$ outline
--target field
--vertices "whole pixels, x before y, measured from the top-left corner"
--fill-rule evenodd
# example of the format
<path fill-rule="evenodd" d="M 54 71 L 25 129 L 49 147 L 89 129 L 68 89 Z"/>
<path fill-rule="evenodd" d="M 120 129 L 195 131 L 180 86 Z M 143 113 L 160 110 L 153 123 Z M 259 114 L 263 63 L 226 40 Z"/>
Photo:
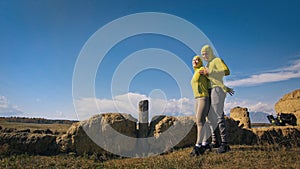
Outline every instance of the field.
<path fill-rule="evenodd" d="M 157 168 L 166 169 L 200 168 L 215 169 L 221 168 L 220 169 L 260 168 L 266 169 L 273 168 L 277 169 L 290 168 L 300 168 L 300 148 L 286 150 L 284 149 L 277 150 L 268 148 L 264 150 L 246 146 L 232 146 L 232 151 L 224 154 L 217 154 L 214 152 L 208 152 L 202 156 L 198 157 L 190 157 L 189 154 L 192 148 L 187 148 L 175 151 L 168 154 L 155 156 L 146 158 L 128 158 L 109 160 L 105 160 L 92 156 L 76 156 L 73 154 L 63 154 L 55 156 L 36 156 L 22 155 L 0 158 L 0 168 L 108 168 L 106 169 L 115 168 L 115 169 L 120 168 L 134 169 L 132 168 L 149 169 Z"/>
<path fill-rule="evenodd" d="M 203 156 L 197 157 L 190 157 L 189 154 L 193 147 L 176 150 L 163 155 L 159 155 L 145 158 L 125 158 L 109 159 L 106 157 L 99 157 L 95 155 L 91 155 L 77 156 L 73 153 L 50 156 L 30 155 L 26 154 L 6 156 L 0 156 L 0 168 L 108 168 L 106 169 L 115 168 L 126 168 L 131 169 L 136 168 L 145 169 L 162 168 L 160 169 L 207 168 L 221 169 L 244 168 L 276 168 L 280 169 L 285 168 L 300 168 L 300 147 L 284 148 L 278 148 L 271 145 L 267 146 L 257 146 L 235 145 L 231 146 L 232 151 L 224 154 L 216 154 L 215 149 L 211 152 L 206 152 Z M 58 131 L 62 133 L 66 132 L 70 125 L 71 124 L 43 124 L 25 123 L 5 122 L 1 121 L 0 125 L 4 128 L 17 128 L 18 130 L 27 129 L 33 130 L 40 129 L 49 129 L 53 131 Z"/>
<path fill-rule="evenodd" d="M 15 128 L 19 130 L 21 130 L 30 129 L 31 131 L 38 130 L 44 130 L 49 129 L 54 132 L 56 131 L 62 134 L 63 133 L 64 133 L 70 128 L 71 124 L 46 124 L 28 123 L 11 122 L 3 121 L 5 120 L 0 120 L 0 126 L 2 126 L 2 128 Z"/>

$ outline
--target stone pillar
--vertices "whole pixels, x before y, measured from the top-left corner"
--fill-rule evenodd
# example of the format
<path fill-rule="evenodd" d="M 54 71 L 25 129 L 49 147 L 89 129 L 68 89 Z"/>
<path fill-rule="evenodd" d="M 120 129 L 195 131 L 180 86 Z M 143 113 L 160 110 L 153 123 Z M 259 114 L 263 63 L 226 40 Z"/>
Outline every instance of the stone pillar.
<path fill-rule="evenodd" d="M 230 113 L 230 117 L 234 119 L 235 120 L 240 122 L 239 125 L 240 126 L 244 127 L 242 128 L 246 128 L 250 129 L 251 127 L 251 123 L 248 110 L 246 109 L 248 108 L 236 107 L 232 109 L 231 109 Z"/>
<path fill-rule="evenodd" d="M 148 104 L 148 100 L 143 100 L 139 102 L 139 111 L 138 116 L 139 114 L 138 121 L 138 138 L 146 138 L 148 136 L 149 126 L 149 120 L 148 122 L 149 117 Z"/>
<path fill-rule="evenodd" d="M 149 129 L 149 123 L 148 121 L 149 117 L 148 104 L 148 100 L 143 100 L 139 102 L 139 110 L 138 115 L 139 115 L 138 119 L 138 123 L 137 127 L 138 129 L 137 138 L 138 136 L 137 145 L 137 157 L 144 157 L 148 156 L 149 148 L 149 144 L 146 138 L 148 137 Z"/>

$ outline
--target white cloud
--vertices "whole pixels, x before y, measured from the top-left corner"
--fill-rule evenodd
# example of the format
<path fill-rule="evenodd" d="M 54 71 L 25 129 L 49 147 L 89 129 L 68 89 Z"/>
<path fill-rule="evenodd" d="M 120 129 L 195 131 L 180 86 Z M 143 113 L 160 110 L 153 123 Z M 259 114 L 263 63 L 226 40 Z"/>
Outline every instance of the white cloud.
<path fill-rule="evenodd" d="M 153 117 L 157 115 L 184 116 L 190 116 L 194 115 L 194 99 L 185 98 L 175 99 L 168 99 L 150 98 L 145 95 L 136 93 L 126 93 L 128 94 L 119 95 L 114 98 L 114 100 L 110 99 L 90 98 L 83 98 L 76 101 L 76 106 L 79 120 L 83 120 L 89 118 L 95 114 L 113 112 L 123 113 L 127 113 L 138 119 L 138 105 L 139 101 L 147 99 L 149 102 L 149 121 Z M 225 103 L 225 113 L 229 114 L 231 109 L 237 106 L 248 108 L 248 112 L 264 112 L 270 114 L 274 114 L 273 105 L 267 103 L 261 102 L 256 102 L 248 100 L 240 100 L 236 99 Z M 17 106 L 10 104 L 7 98 L 3 96 L 0 96 L 0 116 L 12 116 L 41 117 L 41 113 L 30 113 L 32 114 L 25 113 Z M 56 118 L 61 117 L 63 119 L 70 115 L 64 113 L 61 111 L 54 111 L 56 112 L 47 118 Z M 77 119 L 73 114 L 71 119 Z"/>
<path fill-rule="evenodd" d="M 0 116 L 14 116 L 23 115 L 24 113 L 18 106 L 10 104 L 8 100 L 5 96 L 0 96 Z"/>
<path fill-rule="evenodd" d="M 295 62 L 294 60 L 294 63 L 288 67 L 287 68 L 283 68 L 284 71 L 296 71 L 294 70 L 299 71 L 300 69 L 300 60 L 296 60 Z"/>
<path fill-rule="evenodd" d="M 262 112 L 270 114 L 275 114 L 274 108 L 272 107 L 275 107 L 271 104 L 266 103 L 262 102 L 257 102 L 246 100 L 241 101 L 237 100 L 230 102 L 227 103 L 226 101 L 225 106 L 225 110 L 226 114 L 229 114 L 231 109 L 238 106 L 240 107 L 247 108 L 248 110 L 248 112 Z"/>
<path fill-rule="evenodd" d="M 182 116 L 189 116 L 194 114 L 194 100 L 193 100 L 186 98 L 181 98 L 177 100 L 175 99 L 168 100 L 167 106 L 165 111 L 171 113 L 173 114 L 171 115 Z"/>
<path fill-rule="evenodd" d="M 127 113 L 138 119 L 138 105 L 139 101 L 147 99 L 149 102 L 149 121 L 153 117 L 157 115 L 183 116 L 190 116 L 194 115 L 194 99 L 185 98 L 175 99 L 164 99 L 150 98 L 145 95 L 140 94 L 136 93 L 129 93 L 121 95 L 115 97 L 114 100 L 110 99 L 88 98 L 84 98 L 76 101 L 78 117 L 80 121 L 88 118 L 96 114 L 103 113 L 114 112 L 123 113 Z M 270 114 L 274 114 L 274 109 L 272 104 L 261 102 L 256 102 L 248 100 L 243 100 L 235 99 L 235 100 L 227 102 L 225 104 L 224 110 L 227 115 L 229 114 L 231 109 L 238 106 L 242 107 L 247 108 L 249 112 L 262 112 Z"/>
<path fill-rule="evenodd" d="M 227 81 L 226 85 L 233 87 L 238 86 L 248 86 L 257 85 L 265 83 L 274 82 L 283 81 L 295 78 L 300 78 L 300 60 L 295 60 L 294 63 L 286 67 L 280 69 L 272 70 L 260 74 L 256 74 L 251 76 L 247 78 L 230 81 Z"/>
<path fill-rule="evenodd" d="M 130 114 L 138 120 L 138 105 L 139 101 L 147 99 L 149 102 L 149 120 L 156 115 L 169 115 L 176 116 L 193 115 L 194 111 L 193 110 L 193 101 L 187 98 L 173 99 L 168 99 L 150 98 L 145 95 L 140 94 L 136 93 L 126 93 L 128 94 L 119 95 L 111 99 L 87 98 L 80 99 L 76 101 L 76 106 L 79 120 L 83 120 L 88 118 L 96 114 L 100 113 L 115 112 L 122 113 L 126 113 Z"/>

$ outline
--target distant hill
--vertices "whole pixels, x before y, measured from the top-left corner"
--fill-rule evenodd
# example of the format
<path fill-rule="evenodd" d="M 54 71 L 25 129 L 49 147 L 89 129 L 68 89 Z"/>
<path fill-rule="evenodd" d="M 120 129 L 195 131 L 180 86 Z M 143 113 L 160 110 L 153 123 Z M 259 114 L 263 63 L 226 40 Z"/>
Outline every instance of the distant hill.
<path fill-rule="evenodd" d="M 250 116 L 251 123 L 269 123 L 268 119 L 267 118 L 268 114 L 269 116 L 270 114 L 262 112 L 249 112 L 249 116 Z"/>
<path fill-rule="evenodd" d="M 79 121 L 73 120 L 60 120 L 40 118 L 36 118 L 20 117 L 0 117 L 0 120 L 3 120 L 9 122 L 13 122 L 28 123 L 45 124 L 71 124 Z M 260 112 L 249 112 L 249 116 L 250 116 L 251 123 L 269 123 L 268 118 L 267 120 L 268 113 Z"/>
<path fill-rule="evenodd" d="M 79 122 L 78 121 L 72 120 L 55 120 L 40 118 L 36 118 L 20 117 L 0 117 L 0 120 L 3 121 L 11 122 L 28 123 L 45 124 L 71 124 L 75 122 Z"/>

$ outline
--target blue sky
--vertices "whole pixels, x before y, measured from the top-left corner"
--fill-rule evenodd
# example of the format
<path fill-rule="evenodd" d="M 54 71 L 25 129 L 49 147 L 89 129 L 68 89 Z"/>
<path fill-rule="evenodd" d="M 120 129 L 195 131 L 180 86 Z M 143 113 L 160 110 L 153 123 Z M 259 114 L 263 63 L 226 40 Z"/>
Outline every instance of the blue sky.
<path fill-rule="evenodd" d="M 62 1 L 58 0 L 34 1 L 0 0 L 0 111 L 0 116 L 15 116 L 38 117 L 61 119 L 78 119 L 74 106 L 78 105 L 79 112 L 86 112 L 87 117 L 100 111 L 90 102 L 96 102 L 103 112 L 116 111 L 115 104 L 119 104 L 123 111 L 135 112 L 136 102 L 141 99 L 152 98 L 152 115 L 167 112 L 171 115 L 193 115 L 193 98 L 184 96 L 179 93 L 178 80 L 165 72 L 157 69 L 148 69 L 137 73 L 130 82 L 128 92 L 116 92 L 116 95 L 112 96 L 112 76 L 124 59 L 135 52 L 145 49 L 159 48 L 170 51 L 180 58 L 192 72 L 191 58 L 196 54 L 185 45 L 169 37 L 153 34 L 145 34 L 133 36 L 123 40 L 111 49 L 104 58 L 99 66 L 95 80 L 95 92 L 96 98 L 82 98 L 74 101 L 72 95 L 72 79 L 77 59 L 86 43 L 95 32 L 107 24 L 119 18 L 132 14 L 144 12 L 156 12 L 170 14 L 181 18 L 191 23 L 201 30 L 213 44 L 219 55 L 231 69 L 231 75 L 226 78 L 226 84 L 235 88 L 236 94 L 232 97 L 227 97 L 226 106 L 226 114 L 235 106 L 247 107 L 250 112 L 259 112 L 274 113 L 274 104 L 285 94 L 299 88 L 300 80 L 300 19 L 299 2 L 295 0 L 285 1 L 281 0 L 269 1 L 180 1 L 175 0 L 157 1 L 139 1 L 135 0 L 125 1 Z M 178 112 L 178 105 L 182 105 L 182 112 Z M 132 107 L 126 107 L 128 98 Z M 143 62 L 138 60 L 136 64 L 140 64 Z M 97 47 L 101 48 L 101 43 Z M 187 79 L 191 75 L 187 74 Z M 187 88 L 190 84 L 186 83 Z"/>

